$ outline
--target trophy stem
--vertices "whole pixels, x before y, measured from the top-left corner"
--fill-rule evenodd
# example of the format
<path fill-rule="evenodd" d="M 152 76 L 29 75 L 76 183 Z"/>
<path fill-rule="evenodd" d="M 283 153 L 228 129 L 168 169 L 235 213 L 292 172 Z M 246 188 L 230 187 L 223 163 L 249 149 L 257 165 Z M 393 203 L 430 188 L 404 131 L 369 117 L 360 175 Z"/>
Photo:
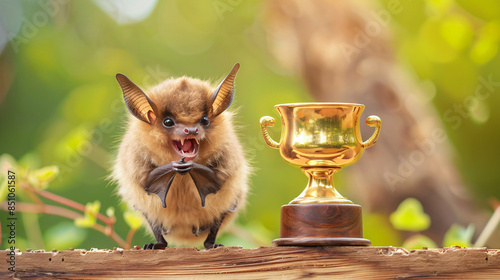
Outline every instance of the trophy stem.
<path fill-rule="evenodd" d="M 335 188 L 333 184 L 333 175 L 341 168 L 329 167 L 302 167 L 301 170 L 305 173 L 309 180 L 307 186 L 301 194 L 289 204 L 353 204 L 353 202 L 343 197 Z"/>

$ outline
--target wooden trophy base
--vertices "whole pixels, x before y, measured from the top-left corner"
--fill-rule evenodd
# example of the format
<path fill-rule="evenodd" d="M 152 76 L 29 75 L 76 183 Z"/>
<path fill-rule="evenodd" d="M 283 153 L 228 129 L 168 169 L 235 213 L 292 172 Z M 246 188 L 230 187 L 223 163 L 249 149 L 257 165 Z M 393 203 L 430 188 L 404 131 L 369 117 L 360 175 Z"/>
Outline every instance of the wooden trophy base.
<path fill-rule="evenodd" d="M 290 204 L 282 206 L 281 211 L 281 229 L 280 238 L 273 241 L 273 244 L 279 246 L 370 246 L 371 242 L 367 239 L 363 239 L 361 206 L 354 204 Z"/>

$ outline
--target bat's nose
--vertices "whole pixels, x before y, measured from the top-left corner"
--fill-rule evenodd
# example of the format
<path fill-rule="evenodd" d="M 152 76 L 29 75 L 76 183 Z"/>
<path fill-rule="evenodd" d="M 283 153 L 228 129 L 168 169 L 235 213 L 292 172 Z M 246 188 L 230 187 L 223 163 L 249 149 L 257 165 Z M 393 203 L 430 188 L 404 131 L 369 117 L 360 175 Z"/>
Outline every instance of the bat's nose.
<path fill-rule="evenodd" d="M 196 135 L 200 132 L 199 131 L 197 127 L 188 127 L 184 128 L 184 133 L 188 135 L 190 134 L 195 135 Z"/>

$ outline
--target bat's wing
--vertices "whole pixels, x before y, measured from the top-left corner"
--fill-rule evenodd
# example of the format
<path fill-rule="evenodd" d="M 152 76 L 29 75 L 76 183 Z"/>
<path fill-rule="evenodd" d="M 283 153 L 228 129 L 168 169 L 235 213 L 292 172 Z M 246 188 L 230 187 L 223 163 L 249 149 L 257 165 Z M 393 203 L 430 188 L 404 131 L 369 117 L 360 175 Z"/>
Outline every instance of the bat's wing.
<path fill-rule="evenodd" d="M 206 196 L 212 193 L 216 193 L 220 189 L 221 185 L 214 171 L 207 167 L 193 162 L 193 166 L 189 173 L 193 180 L 199 193 L 201 200 L 202 207 L 206 206 L 205 205 L 205 200 Z"/>
<path fill-rule="evenodd" d="M 166 164 L 168 165 L 161 166 L 153 170 L 148 176 L 147 182 L 145 188 L 148 194 L 152 193 L 157 195 L 160 199 L 163 207 L 166 208 L 166 204 L 165 200 L 169 190 L 174 178 L 177 173 L 173 168 L 171 164 Z M 160 180 L 158 179 L 163 178 Z"/>
<path fill-rule="evenodd" d="M 169 177 L 167 183 L 165 183 L 165 180 L 158 180 L 154 182 L 149 186 L 145 189 L 149 195 L 151 193 L 155 194 L 160 198 L 163 208 L 166 208 L 166 204 L 165 200 L 171 185 L 174 178 L 177 173 L 178 172 L 174 172 L 174 171 L 170 173 L 163 176 Z"/>
<path fill-rule="evenodd" d="M 166 204 L 165 200 L 174 178 L 180 169 L 174 168 L 174 163 L 170 163 L 156 168 L 149 173 L 144 189 L 146 190 L 148 194 L 155 193 L 160 199 L 163 207 L 166 208 Z M 201 199 L 202 207 L 205 207 L 205 200 L 206 196 L 212 193 L 216 193 L 220 188 L 220 184 L 214 171 L 207 167 L 193 162 L 192 164 L 192 168 L 188 171 L 195 184 Z M 184 163 L 183 159 L 178 163 L 180 164 Z M 185 174 L 183 171 L 181 174 Z"/>

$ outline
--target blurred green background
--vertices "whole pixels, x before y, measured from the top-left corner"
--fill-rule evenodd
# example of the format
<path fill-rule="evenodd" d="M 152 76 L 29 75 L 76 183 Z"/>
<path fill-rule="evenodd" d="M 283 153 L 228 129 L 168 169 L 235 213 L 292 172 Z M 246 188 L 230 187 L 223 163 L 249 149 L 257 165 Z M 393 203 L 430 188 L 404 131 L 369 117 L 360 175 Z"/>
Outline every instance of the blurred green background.
<path fill-rule="evenodd" d="M 273 106 L 280 103 L 312 101 L 299 77 L 288 74 L 269 53 L 263 17 L 266 8 L 265 1 L 218 0 L 214 1 L 124 1 L 118 6 L 118 1 L 8 1 L 0 0 L 0 154 L 10 154 L 23 165 L 32 168 L 54 165 L 59 166 L 59 173 L 50 184 L 47 190 L 83 204 L 99 200 L 102 214 L 109 206 L 116 207 L 116 232 L 124 239 L 129 229 L 122 216 L 123 208 L 113 186 L 107 179 L 127 115 L 115 74 L 121 71 L 144 89 L 169 77 L 185 75 L 218 82 L 237 61 L 242 65 L 236 81 L 236 94 L 232 109 L 237 109 L 239 132 L 255 170 L 251 180 L 251 190 L 246 211 L 239 216 L 234 233 L 224 234 L 219 241 L 227 246 L 238 245 L 253 247 L 268 245 L 279 236 L 279 208 L 299 194 L 306 183 L 306 178 L 298 168 L 286 164 L 277 151 L 267 147 L 261 136 L 258 118 L 267 115 L 280 119 Z M 456 104 L 464 104 L 464 99 L 474 92 L 480 76 L 500 82 L 500 57 L 498 50 L 500 35 L 500 2 L 495 0 L 461 1 L 447 0 L 427 1 L 405 1 L 405 8 L 389 25 L 398 62 L 420 79 L 442 118 Z M 500 179 L 497 141 L 500 137 L 500 113 L 494 108 L 500 104 L 498 83 L 488 99 L 467 108 L 458 130 L 455 122 L 443 119 L 452 144 L 458 152 L 456 161 L 467 182 L 481 200 L 500 196 L 500 188 L 496 187 Z M 16 247 L 22 249 L 110 248 L 118 246 L 110 238 L 94 230 L 75 226 L 72 220 L 48 215 L 18 213 Z M 388 224 L 365 229 L 365 237 L 371 239 L 374 245 L 401 245 L 402 236 Z M 141 245 L 153 241 L 142 228 L 134 237 L 132 245 Z M 31 201 L 19 188 L 17 194 L 20 201 Z M 7 248 L 5 227 L 2 227 L 2 249 Z M 270 130 L 274 139 L 279 138 L 279 126 Z M 0 221 L 4 226 L 8 213 L 1 210 Z M 370 213 L 366 213 L 365 223 L 374 224 L 370 219 Z M 375 2 L 384 7 L 389 1 Z"/>

